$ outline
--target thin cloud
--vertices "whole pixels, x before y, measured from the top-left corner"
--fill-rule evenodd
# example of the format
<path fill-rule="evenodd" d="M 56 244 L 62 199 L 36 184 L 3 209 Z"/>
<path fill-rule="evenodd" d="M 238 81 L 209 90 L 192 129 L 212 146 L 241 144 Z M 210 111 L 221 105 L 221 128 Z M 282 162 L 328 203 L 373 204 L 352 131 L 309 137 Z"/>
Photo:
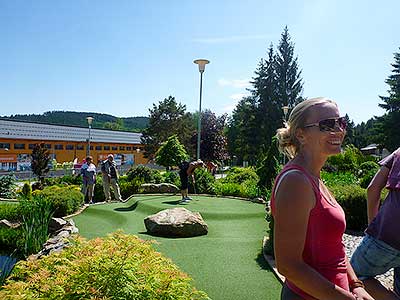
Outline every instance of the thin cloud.
<path fill-rule="evenodd" d="M 247 96 L 249 96 L 249 94 L 247 93 L 236 93 L 238 94 L 233 94 L 228 97 L 233 100 L 238 101 Z"/>
<path fill-rule="evenodd" d="M 267 39 L 271 37 L 270 35 L 245 35 L 243 36 L 230 36 L 224 37 L 204 38 L 197 38 L 193 39 L 194 42 L 199 43 L 213 44 L 222 43 L 228 43 L 244 41 L 250 40 L 254 40 Z"/>
<path fill-rule="evenodd" d="M 251 86 L 251 85 L 248 79 L 243 80 L 239 79 L 229 80 L 223 78 L 218 80 L 218 84 L 221 86 L 231 86 L 235 88 L 247 88 Z"/>

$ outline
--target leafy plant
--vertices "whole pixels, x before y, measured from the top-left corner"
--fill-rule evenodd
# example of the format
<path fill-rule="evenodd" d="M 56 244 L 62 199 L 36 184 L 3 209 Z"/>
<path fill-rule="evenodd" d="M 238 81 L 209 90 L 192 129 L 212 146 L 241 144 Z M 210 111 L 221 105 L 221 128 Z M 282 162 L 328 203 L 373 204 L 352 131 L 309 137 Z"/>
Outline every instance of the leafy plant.
<path fill-rule="evenodd" d="M 154 170 L 144 166 L 136 166 L 138 167 L 131 168 L 127 173 L 127 181 L 131 181 L 135 178 L 136 178 L 143 181 L 143 183 L 161 183 L 162 179 L 161 173 L 157 170 Z"/>
<path fill-rule="evenodd" d="M 16 188 L 16 179 L 14 175 L 13 174 L 9 174 L 9 175 L 0 176 L 0 197 L 3 198 L 12 199 L 16 197 L 15 186 Z"/>
<path fill-rule="evenodd" d="M 180 163 L 188 158 L 188 155 L 184 146 L 180 142 L 176 134 L 174 134 L 168 138 L 166 142 L 163 143 L 157 151 L 155 157 L 156 163 L 167 168 L 168 169 L 173 166 L 179 166 Z"/>
<path fill-rule="evenodd" d="M 33 148 L 31 156 L 32 160 L 31 161 L 31 167 L 32 171 L 38 178 L 41 184 L 43 185 L 45 176 L 49 171 L 49 164 L 51 159 L 49 150 L 45 148 L 45 144 L 43 143 L 39 143 L 41 144 L 35 144 L 34 148 Z"/>
<path fill-rule="evenodd" d="M 211 194 L 215 194 L 214 186 L 215 182 L 215 180 L 214 176 L 205 169 L 203 168 L 197 168 L 195 171 L 195 184 L 194 186 L 192 182 L 190 177 L 189 180 L 189 184 L 188 188 L 190 193 L 195 193 L 193 192 L 200 193 Z"/>
<path fill-rule="evenodd" d="M 39 195 L 49 200 L 49 202 L 54 212 L 54 217 L 62 217 L 73 213 L 78 210 L 79 207 L 81 207 L 84 201 L 84 198 L 78 186 L 49 186 L 40 191 L 41 190 L 34 191 L 32 195 Z"/>
<path fill-rule="evenodd" d="M 180 187 L 181 183 L 180 178 L 177 172 L 173 172 L 167 171 L 168 172 L 164 173 L 164 177 L 163 182 L 164 182 L 176 185 L 178 187 Z"/>
<path fill-rule="evenodd" d="M 21 191 L 21 195 L 26 199 L 31 199 L 32 197 L 32 188 L 30 184 L 30 183 L 25 182 L 23 186 Z"/>
<path fill-rule="evenodd" d="M 21 204 L 23 208 L 23 231 L 25 244 L 24 245 L 24 254 L 27 258 L 30 254 L 39 252 L 48 238 L 48 228 L 50 220 L 53 214 L 52 206 L 49 200 L 42 196 L 35 196 L 30 200 L 22 200 Z"/>
<path fill-rule="evenodd" d="M 20 261 L 15 267 L 13 272 L 0 292 L 0 299 L 30 299 L 34 298 L 41 299 L 128 299 L 156 300 L 179 299 L 209 299 L 205 293 L 197 290 L 191 284 L 191 279 L 177 268 L 170 260 L 153 250 L 150 243 L 141 240 L 135 236 L 125 234 L 121 232 L 117 232 L 105 238 L 98 238 L 87 241 L 79 237 L 73 241 L 71 246 L 58 253 L 33 261 Z"/>

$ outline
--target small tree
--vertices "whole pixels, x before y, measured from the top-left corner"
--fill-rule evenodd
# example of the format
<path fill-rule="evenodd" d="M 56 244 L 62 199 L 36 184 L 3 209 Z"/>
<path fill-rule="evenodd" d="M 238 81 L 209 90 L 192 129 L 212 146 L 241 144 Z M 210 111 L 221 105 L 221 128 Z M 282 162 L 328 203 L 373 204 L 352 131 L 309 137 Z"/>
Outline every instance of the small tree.
<path fill-rule="evenodd" d="M 166 142 L 163 143 L 156 153 L 155 160 L 158 165 L 164 166 L 168 169 L 173 166 L 178 166 L 180 163 L 188 158 L 188 155 L 184 146 L 180 142 L 177 135 L 173 135 L 168 138 Z"/>
<path fill-rule="evenodd" d="M 32 151 L 31 158 L 32 158 L 31 163 L 31 168 L 33 172 L 38 178 L 42 185 L 43 185 L 45 176 L 49 171 L 49 164 L 50 160 L 51 160 L 49 151 L 45 147 L 44 143 L 40 143 L 35 145 Z"/>

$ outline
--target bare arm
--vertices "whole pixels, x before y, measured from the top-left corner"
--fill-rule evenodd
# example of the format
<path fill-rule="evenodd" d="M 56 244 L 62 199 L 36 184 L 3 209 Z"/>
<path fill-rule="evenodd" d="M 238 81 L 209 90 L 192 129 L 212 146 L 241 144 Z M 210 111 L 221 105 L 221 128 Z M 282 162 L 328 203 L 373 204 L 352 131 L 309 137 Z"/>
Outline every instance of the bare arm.
<path fill-rule="evenodd" d="M 315 197 L 311 185 L 305 176 L 298 172 L 293 172 L 285 176 L 278 189 L 276 196 L 276 204 L 274 234 L 274 242 L 277 268 L 281 273 L 302 290 L 318 299 L 341 300 L 356 299 L 351 293 L 335 285 L 326 279 L 314 269 L 304 262 L 303 257 L 303 251 L 305 243 L 308 222 L 310 212 L 315 204 Z"/>
<path fill-rule="evenodd" d="M 379 208 L 381 191 L 385 187 L 387 180 L 388 175 L 390 170 L 386 166 L 382 166 L 380 170 L 377 172 L 369 185 L 367 189 L 367 201 L 368 209 L 367 207 L 368 217 L 368 224 L 374 219 L 378 212 Z"/>

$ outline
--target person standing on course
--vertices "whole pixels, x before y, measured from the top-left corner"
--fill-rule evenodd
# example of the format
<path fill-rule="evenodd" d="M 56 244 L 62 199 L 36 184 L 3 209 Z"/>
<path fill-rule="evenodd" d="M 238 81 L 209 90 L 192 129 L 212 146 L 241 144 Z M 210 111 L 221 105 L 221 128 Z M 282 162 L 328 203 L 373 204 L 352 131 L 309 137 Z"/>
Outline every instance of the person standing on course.
<path fill-rule="evenodd" d="M 102 176 L 103 180 L 103 188 L 105 197 L 105 201 L 109 202 L 111 199 L 110 191 L 110 187 L 111 185 L 114 191 L 115 200 L 123 202 L 120 192 L 120 189 L 118 183 L 118 177 L 119 177 L 115 161 L 114 162 L 114 157 L 111 153 L 107 156 L 107 160 L 103 161 L 101 165 Z"/>
<path fill-rule="evenodd" d="M 196 160 L 198 161 L 186 162 L 187 161 L 182 162 L 180 166 L 179 167 L 180 169 L 179 174 L 181 182 L 181 194 L 182 196 L 181 203 L 186 203 L 193 199 L 188 196 L 188 177 L 191 176 L 193 184 L 194 186 L 195 184 L 195 180 L 194 171 L 198 168 L 203 167 L 205 166 L 202 160 Z"/>
<path fill-rule="evenodd" d="M 322 181 L 320 177 L 320 172 L 328 157 L 340 153 L 346 127 L 346 119 L 341 117 L 336 103 L 326 98 L 315 98 L 303 101 L 294 107 L 284 128 L 278 129 L 277 134 L 280 150 L 291 159 L 276 178 L 271 198 L 271 209 L 274 219 L 274 244 L 276 263 L 279 272 L 286 277 L 281 294 L 281 300 L 294 300 L 299 299 L 316 300 L 353 300 L 357 299 L 368 300 L 374 300 L 365 290 L 363 284 L 356 276 L 346 256 L 342 238 L 346 225 L 344 212 Z"/>
<path fill-rule="evenodd" d="M 82 182 L 83 183 L 81 191 L 86 198 L 86 193 L 88 197 L 89 204 L 93 204 L 94 187 L 96 180 L 96 166 L 92 163 L 93 159 L 92 156 L 88 156 L 87 158 L 86 156 L 86 161 L 82 166 L 81 168 Z"/>

